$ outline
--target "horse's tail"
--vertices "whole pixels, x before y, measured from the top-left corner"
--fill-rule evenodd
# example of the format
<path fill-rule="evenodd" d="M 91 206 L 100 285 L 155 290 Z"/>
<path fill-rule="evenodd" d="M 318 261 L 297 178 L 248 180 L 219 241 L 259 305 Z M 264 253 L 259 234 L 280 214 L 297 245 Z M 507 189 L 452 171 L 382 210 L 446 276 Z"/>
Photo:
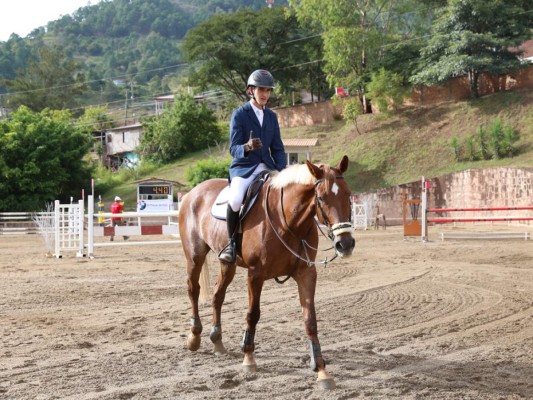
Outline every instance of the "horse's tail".
<path fill-rule="evenodd" d="M 210 275 L 208 257 L 206 257 L 200 273 L 199 281 L 200 287 L 200 302 L 206 303 L 210 301 Z"/>

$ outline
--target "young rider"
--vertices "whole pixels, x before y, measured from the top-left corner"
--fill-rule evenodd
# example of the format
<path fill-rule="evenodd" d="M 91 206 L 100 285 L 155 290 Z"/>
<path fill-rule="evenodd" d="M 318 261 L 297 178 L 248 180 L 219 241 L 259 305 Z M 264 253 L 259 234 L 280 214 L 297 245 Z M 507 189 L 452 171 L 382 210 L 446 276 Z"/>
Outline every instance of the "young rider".
<path fill-rule="evenodd" d="M 250 98 L 249 102 L 240 107 L 233 112 L 230 124 L 230 152 L 232 159 L 229 171 L 230 187 L 227 214 L 227 227 L 229 243 L 219 254 L 219 260 L 229 263 L 234 263 L 236 258 L 236 249 L 234 236 L 239 222 L 239 213 L 245 193 L 249 185 L 258 174 L 265 170 L 283 170 L 287 164 L 287 159 L 276 114 L 266 106 L 272 91 L 275 87 L 273 76 L 266 70 L 260 69 L 253 72 L 248 78 L 246 91 Z"/>

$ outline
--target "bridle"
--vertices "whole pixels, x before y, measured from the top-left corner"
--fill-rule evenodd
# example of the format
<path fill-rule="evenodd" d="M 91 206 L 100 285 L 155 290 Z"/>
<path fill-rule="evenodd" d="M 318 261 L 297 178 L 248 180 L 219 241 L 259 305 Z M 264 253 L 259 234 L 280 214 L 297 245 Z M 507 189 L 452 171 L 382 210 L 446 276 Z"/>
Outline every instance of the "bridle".
<path fill-rule="evenodd" d="M 329 219 L 322 206 L 323 202 L 318 195 L 317 186 L 325 180 L 323 179 L 317 179 L 314 184 L 314 190 L 316 202 L 316 206 L 320 212 L 320 215 L 324 224 L 328 229 L 326 236 L 332 241 L 334 240 L 335 236 L 339 235 L 343 233 L 353 231 L 353 226 L 351 222 L 351 212 L 348 222 L 344 222 L 333 224 L 329 221 Z M 336 176 L 335 179 L 344 179 L 344 177 L 340 176 Z M 323 233 L 319 225 L 318 227 L 322 234 Z M 319 215 L 318 212 L 315 214 Z"/>
<path fill-rule="evenodd" d="M 338 257 L 337 253 L 330 259 L 326 258 L 322 261 L 317 262 L 310 259 L 307 249 L 319 250 L 306 243 L 307 241 L 298 237 L 290 228 L 285 216 L 283 201 L 283 188 L 281 188 L 280 193 L 281 214 L 287 230 L 290 235 L 301 243 L 299 248 L 304 250 L 305 255 L 304 259 L 298 252 L 294 251 L 276 230 L 272 221 L 268 204 L 271 187 L 269 184 L 265 198 L 265 208 L 268 221 L 274 233 L 287 250 L 299 260 L 306 262 L 308 266 L 325 265 Z M 316 215 L 319 212 L 324 225 L 329 229 L 325 235 L 315 218 L 317 226 L 322 235 L 333 241 L 336 236 L 346 232 L 350 232 L 354 229 L 351 220 L 351 214 L 349 221 L 341 223 L 331 224 L 323 208 L 323 201 L 319 198 L 317 189 L 318 185 L 324 181 L 323 179 L 317 179 L 314 183 L 314 193 L 316 201 L 315 207 L 317 208 Z M 289 279 L 292 274 L 296 269 L 297 263 L 295 263 L 294 268 L 284 281 L 280 281 L 276 278 L 277 283 L 282 283 Z M 337 176 L 336 179 L 343 179 L 343 176 Z M 325 250 L 332 250 L 333 246 Z"/>

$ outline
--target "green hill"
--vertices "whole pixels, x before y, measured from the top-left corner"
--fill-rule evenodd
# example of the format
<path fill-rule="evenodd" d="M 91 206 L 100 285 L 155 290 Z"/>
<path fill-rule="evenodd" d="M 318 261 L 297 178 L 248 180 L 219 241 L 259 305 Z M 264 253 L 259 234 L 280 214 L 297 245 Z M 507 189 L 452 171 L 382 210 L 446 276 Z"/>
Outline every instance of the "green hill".
<path fill-rule="evenodd" d="M 282 129 L 282 136 L 286 138 L 319 138 L 319 143 L 312 153 L 313 162 L 336 163 L 343 154 L 347 154 L 352 162 L 346 177 L 354 193 L 365 192 L 418 180 L 423 175 L 429 178 L 467 169 L 499 166 L 533 168 L 533 90 L 493 94 L 473 101 L 443 103 L 436 106 L 407 108 L 392 116 L 375 114 L 363 115 L 358 120 L 358 129 L 350 122 L 342 121 L 305 127 Z M 498 117 L 504 125 L 511 126 L 521 135 L 516 143 L 517 153 L 511 158 L 470 162 L 456 162 L 450 140 L 456 135 L 461 143 L 470 135 L 475 136 L 479 126 L 489 128 Z M 176 180 L 186 184 L 185 173 L 188 166 L 200 159 L 212 156 L 228 156 L 227 148 L 196 153 L 150 173 L 150 177 Z M 116 192 L 127 199 L 127 204 L 135 204 L 136 186 L 130 183 L 114 189 L 113 193 L 105 193 L 103 198 L 112 198 Z"/>

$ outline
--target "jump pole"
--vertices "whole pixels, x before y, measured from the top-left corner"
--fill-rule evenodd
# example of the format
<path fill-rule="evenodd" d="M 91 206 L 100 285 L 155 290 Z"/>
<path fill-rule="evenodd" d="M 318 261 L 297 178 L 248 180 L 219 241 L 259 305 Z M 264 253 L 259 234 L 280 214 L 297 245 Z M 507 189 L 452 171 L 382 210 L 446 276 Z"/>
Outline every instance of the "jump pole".
<path fill-rule="evenodd" d="M 533 217 L 498 217 L 492 216 L 472 218 L 468 217 L 444 217 L 428 218 L 427 213 L 463 212 L 477 212 L 498 211 L 533 210 L 533 206 L 501 207 L 483 207 L 461 208 L 427 208 L 427 190 L 430 186 L 430 182 L 426 182 L 424 177 L 422 177 L 422 241 L 426 242 L 428 240 L 427 227 L 427 222 L 436 223 L 453 223 L 476 222 L 500 222 L 523 221 L 533 221 Z"/>

